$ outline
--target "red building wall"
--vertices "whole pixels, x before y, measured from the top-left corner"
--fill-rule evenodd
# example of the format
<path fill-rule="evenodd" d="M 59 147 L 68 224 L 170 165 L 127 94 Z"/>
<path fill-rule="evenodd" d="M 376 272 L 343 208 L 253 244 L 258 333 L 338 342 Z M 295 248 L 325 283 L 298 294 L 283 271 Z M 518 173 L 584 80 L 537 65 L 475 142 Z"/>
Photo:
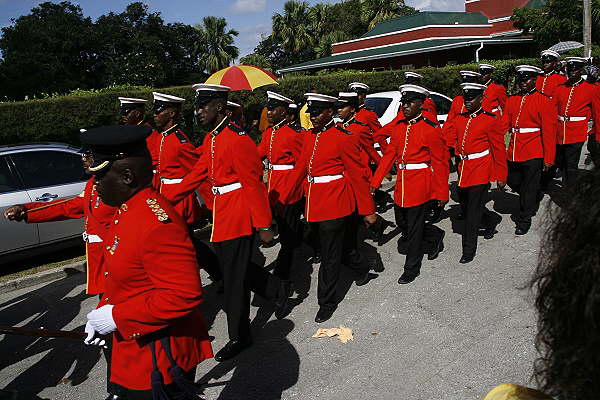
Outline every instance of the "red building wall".
<path fill-rule="evenodd" d="M 523 8 L 528 2 L 528 0 L 466 0 L 465 5 L 466 12 L 480 12 L 490 19 L 492 19 L 511 16 L 514 8 Z"/>

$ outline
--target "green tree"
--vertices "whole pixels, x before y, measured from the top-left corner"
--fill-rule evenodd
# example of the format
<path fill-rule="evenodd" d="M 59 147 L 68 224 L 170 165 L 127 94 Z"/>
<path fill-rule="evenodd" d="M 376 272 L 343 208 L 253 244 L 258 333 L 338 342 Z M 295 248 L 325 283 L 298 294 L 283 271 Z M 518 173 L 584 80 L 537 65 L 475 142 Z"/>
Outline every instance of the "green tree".
<path fill-rule="evenodd" d="M 406 5 L 404 0 L 396 0 L 392 1 L 388 0 L 360 0 L 362 16 L 362 22 L 368 25 L 368 29 L 371 29 L 377 25 L 388 20 L 399 17 L 416 13 L 418 11 L 412 7 Z"/>
<path fill-rule="evenodd" d="M 543 7 L 539 8 L 521 8 L 515 9 L 512 18 L 515 27 L 523 29 L 525 33 L 532 33 L 539 49 L 545 49 L 561 41 L 567 41 L 572 40 L 581 42 L 583 33 L 583 24 L 582 19 L 583 9 L 582 2 L 569 0 L 547 0 Z M 596 44 L 600 33 L 600 0 L 592 0 L 592 38 Z"/>
<path fill-rule="evenodd" d="M 331 55 L 332 51 L 332 44 L 344 41 L 349 39 L 349 35 L 343 31 L 338 30 L 338 31 L 329 32 L 320 37 L 318 44 L 315 48 L 315 52 L 317 57 L 325 57 Z"/>
<path fill-rule="evenodd" d="M 95 62 L 96 44 L 93 39 L 93 25 L 90 18 L 85 18 L 80 7 L 68 2 L 55 3 L 44 2 L 31 9 L 30 14 L 18 17 L 11 26 L 2 28 L 2 36 L 0 40 L 0 49 L 3 55 L 3 59 L 0 76 L 0 97 L 6 97 L 10 99 L 20 99 L 42 93 L 64 92 L 78 88 L 90 88 L 93 84 L 92 68 Z"/>
<path fill-rule="evenodd" d="M 289 53 L 294 58 L 302 58 L 302 54 L 312 54 L 312 49 L 315 39 L 312 33 L 310 23 L 310 7 L 308 2 L 302 1 L 290 0 L 285 3 L 283 15 L 276 13 L 272 16 L 273 38 L 282 45 L 283 50 Z"/>
<path fill-rule="evenodd" d="M 203 24 L 194 26 L 200 33 L 200 41 L 198 42 L 199 58 L 199 66 L 210 73 L 215 72 L 228 66 L 239 56 L 239 50 L 234 44 L 235 37 L 240 33 L 233 29 L 227 30 L 227 23 L 225 19 L 212 16 L 203 17 Z"/>
<path fill-rule="evenodd" d="M 266 57 L 259 54 L 253 53 L 243 57 L 239 59 L 240 64 L 257 66 L 262 68 L 270 70 L 271 66 L 270 60 Z"/>

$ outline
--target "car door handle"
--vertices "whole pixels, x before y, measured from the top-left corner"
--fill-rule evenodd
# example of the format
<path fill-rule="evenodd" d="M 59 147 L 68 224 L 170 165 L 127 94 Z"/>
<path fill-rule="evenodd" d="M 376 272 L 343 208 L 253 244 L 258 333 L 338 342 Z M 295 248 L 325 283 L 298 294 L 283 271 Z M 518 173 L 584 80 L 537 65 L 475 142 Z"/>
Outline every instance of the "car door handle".
<path fill-rule="evenodd" d="M 49 201 L 58 197 L 58 195 L 57 194 L 45 193 L 39 197 L 35 198 L 35 201 Z"/>

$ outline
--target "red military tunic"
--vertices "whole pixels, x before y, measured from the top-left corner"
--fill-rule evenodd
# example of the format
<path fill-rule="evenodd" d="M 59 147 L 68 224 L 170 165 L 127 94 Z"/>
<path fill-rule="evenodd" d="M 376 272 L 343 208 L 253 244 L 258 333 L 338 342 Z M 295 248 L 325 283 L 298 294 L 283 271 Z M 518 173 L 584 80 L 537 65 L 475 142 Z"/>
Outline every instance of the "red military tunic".
<path fill-rule="evenodd" d="M 152 133 L 146 138 L 146 144 L 150 153 L 152 161 L 152 165 L 153 173 L 156 173 L 156 169 L 158 164 L 159 151 L 161 138 L 161 134 L 157 131 L 148 123 L 144 124 L 152 129 Z"/>
<path fill-rule="evenodd" d="M 449 199 L 448 181 L 449 175 L 448 153 L 438 124 L 421 116 L 410 121 L 402 120 L 397 122 L 389 147 L 371 181 L 371 187 L 378 188 L 394 162 L 398 163 L 397 181 L 395 187 L 394 200 L 398 206 L 407 208 L 417 206 L 434 199 L 445 201 Z"/>
<path fill-rule="evenodd" d="M 176 184 L 180 183 L 183 178 L 193 167 L 198 160 L 199 155 L 195 148 L 189 141 L 186 135 L 176 125 L 161 133 L 158 133 L 159 136 L 154 138 L 149 144 L 153 146 L 151 153 L 156 155 L 157 162 L 152 186 L 160 193 L 167 197 Z M 199 203 L 194 192 L 175 205 L 175 209 L 188 225 L 200 219 L 201 212 Z"/>
<path fill-rule="evenodd" d="M 263 176 L 263 165 L 258 154 L 257 147 L 242 129 L 231 123 L 226 118 L 209 134 L 205 138 L 202 148 L 202 155 L 194 167 L 174 189 L 169 195 L 169 200 L 176 203 L 207 181 L 212 186 L 218 188 L 233 184 L 241 187 L 223 194 L 216 194 L 213 198 L 212 208 L 213 212 L 213 229 L 211 237 L 211 242 L 221 242 L 252 234 L 255 229 L 270 228 L 272 221 L 272 217 L 266 187 L 262 180 Z"/>
<path fill-rule="evenodd" d="M 112 315 L 117 328 L 113 335 L 111 374 L 111 381 L 132 390 L 147 390 L 151 388 L 150 379 L 152 368 L 151 351 L 146 335 L 165 329 L 165 334 L 169 335 L 172 353 L 176 362 L 184 371 L 188 371 L 204 360 L 213 356 L 211 345 L 199 306 L 202 301 L 202 287 L 194 248 L 189 236 L 187 225 L 170 204 L 152 188 L 146 188 L 137 193 L 119 208 L 113 223 L 109 239 L 105 242 L 106 290 L 98 306 L 113 304 Z M 161 345 L 158 341 L 156 347 L 158 366 L 165 379 L 165 385 L 173 381 L 168 369 L 170 364 Z"/>
<path fill-rule="evenodd" d="M 554 164 L 556 149 L 556 128 L 557 116 L 556 109 L 551 99 L 547 95 L 535 90 L 524 96 L 512 96 L 508 99 L 502 122 L 503 126 L 508 129 L 511 134 L 507 155 L 509 161 L 521 162 L 542 157 L 545 163 Z"/>
<path fill-rule="evenodd" d="M 352 117 L 351 119 L 341 125 L 342 128 L 352 132 L 359 144 L 361 151 L 361 157 L 363 164 L 370 172 L 369 165 L 371 161 L 376 164 L 379 164 L 381 157 L 374 148 L 374 137 L 371 133 L 371 129 L 366 124 L 356 121 L 355 117 Z"/>
<path fill-rule="evenodd" d="M 295 173 L 294 184 L 297 188 L 303 186 L 307 201 L 306 202 L 305 216 L 308 222 L 318 222 L 332 220 L 347 216 L 357 211 L 361 215 L 369 215 L 374 213 L 375 208 L 369 187 L 369 178 L 366 170 L 361 161 L 359 141 L 354 138 L 352 133 L 341 128 L 332 121 L 321 131 L 312 129 L 305 136 L 302 154 Z M 319 183 L 315 180 L 330 179 L 332 181 Z"/>
<path fill-rule="evenodd" d="M 429 97 L 427 97 L 424 102 L 422 108 L 423 115 L 427 118 L 437 123 L 438 122 L 437 117 L 437 108 L 435 102 Z"/>
<path fill-rule="evenodd" d="M 503 86 L 490 81 L 486 84 L 487 86 L 484 93 L 483 109 L 493 113 L 497 115 L 497 116 L 501 116 L 506 106 L 507 99 L 506 88 Z"/>
<path fill-rule="evenodd" d="M 553 98 L 556 90 L 558 86 L 563 84 L 567 81 L 567 77 L 558 73 L 553 72 L 553 73 L 543 75 L 538 77 L 536 81 L 536 89 L 552 98 Z"/>
<path fill-rule="evenodd" d="M 455 149 L 457 156 L 473 156 L 478 154 L 489 153 L 480 157 L 461 160 L 459 167 L 459 187 L 468 187 L 498 181 L 506 182 L 507 174 L 506 148 L 504 142 L 505 127 L 500 122 L 495 114 L 486 111 L 482 108 L 473 114 L 463 113 L 456 116 L 451 124 L 445 124 L 443 128 L 445 138 L 449 140 L 448 145 Z"/>
<path fill-rule="evenodd" d="M 368 126 L 372 135 L 374 135 L 382 127 L 379 121 L 378 117 L 376 113 L 365 108 L 364 105 L 361 105 L 355 115 L 355 120 Z M 386 148 L 387 144 L 386 139 L 379 140 L 374 137 L 374 141 L 379 144 L 382 151 Z"/>
<path fill-rule="evenodd" d="M 452 120 L 452 119 L 458 115 L 467 111 L 464 102 L 462 95 L 457 95 L 459 96 L 454 97 L 452 101 L 450 109 L 448 113 L 446 122 L 444 123 L 446 124 Z"/>
<path fill-rule="evenodd" d="M 557 143 L 562 145 L 583 142 L 587 140 L 588 123 L 591 117 L 595 121 L 594 130 L 597 139 L 600 138 L 600 130 L 596 121 L 600 121 L 600 101 L 598 87 L 583 80 L 571 86 L 567 83 L 557 86 L 553 99 L 556 104 L 558 114 L 557 135 Z"/>
<path fill-rule="evenodd" d="M 395 118 L 390 122 L 385 125 L 376 132 L 374 134 L 374 140 L 379 143 L 383 141 L 386 143 L 386 147 L 382 147 L 382 153 L 386 153 L 384 152 L 387 151 L 387 138 L 390 138 L 396 128 L 397 123 L 402 120 L 404 120 L 404 115 L 402 109 L 400 108 Z M 428 97 L 424 102 L 422 108 L 422 113 L 424 117 L 438 124 L 439 122 L 437 118 L 437 110 L 433 101 Z"/>
<path fill-rule="evenodd" d="M 304 129 L 297 125 L 292 126 L 286 123 L 282 123 L 274 127 L 270 127 L 263 133 L 261 141 L 258 147 L 258 152 L 261 159 L 267 159 L 269 168 L 268 175 L 267 187 L 269 199 L 271 207 L 277 203 L 284 204 L 292 204 L 302 200 L 302 194 L 292 188 L 290 177 L 300 156 L 303 141 Z"/>
<path fill-rule="evenodd" d="M 66 201 L 60 200 L 51 203 L 39 202 L 28 203 L 24 205 L 27 210 L 27 223 L 39 223 L 72 219 L 84 218 L 84 230 L 83 237 L 86 244 L 87 281 L 86 294 L 96 294 L 104 292 L 104 274 L 105 270 L 103 258 L 103 251 L 108 234 L 116 209 L 105 204 L 99 199 L 93 177 L 87 182 L 84 190 L 81 194 Z M 51 205 L 50 207 L 34 211 L 36 208 Z"/>

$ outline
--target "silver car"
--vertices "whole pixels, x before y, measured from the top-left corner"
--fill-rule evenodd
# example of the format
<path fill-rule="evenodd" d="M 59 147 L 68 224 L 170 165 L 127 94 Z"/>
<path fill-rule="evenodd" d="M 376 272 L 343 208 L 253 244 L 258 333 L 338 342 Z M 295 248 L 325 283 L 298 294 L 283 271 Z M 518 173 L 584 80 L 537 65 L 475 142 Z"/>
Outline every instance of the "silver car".
<path fill-rule="evenodd" d="M 84 171 L 78 149 L 64 144 L 44 143 L 22 145 L 0 146 L 0 264 L 28 255 L 37 254 L 58 249 L 67 245 L 76 243 L 75 239 L 81 240 L 83 225 L 82 219 L 31 224 L 6 220 L 2 215 L 7 208 L 13 205 L 34 202 L 46 202 L 76 196 L 82 192 L 89 177 Z"/>

